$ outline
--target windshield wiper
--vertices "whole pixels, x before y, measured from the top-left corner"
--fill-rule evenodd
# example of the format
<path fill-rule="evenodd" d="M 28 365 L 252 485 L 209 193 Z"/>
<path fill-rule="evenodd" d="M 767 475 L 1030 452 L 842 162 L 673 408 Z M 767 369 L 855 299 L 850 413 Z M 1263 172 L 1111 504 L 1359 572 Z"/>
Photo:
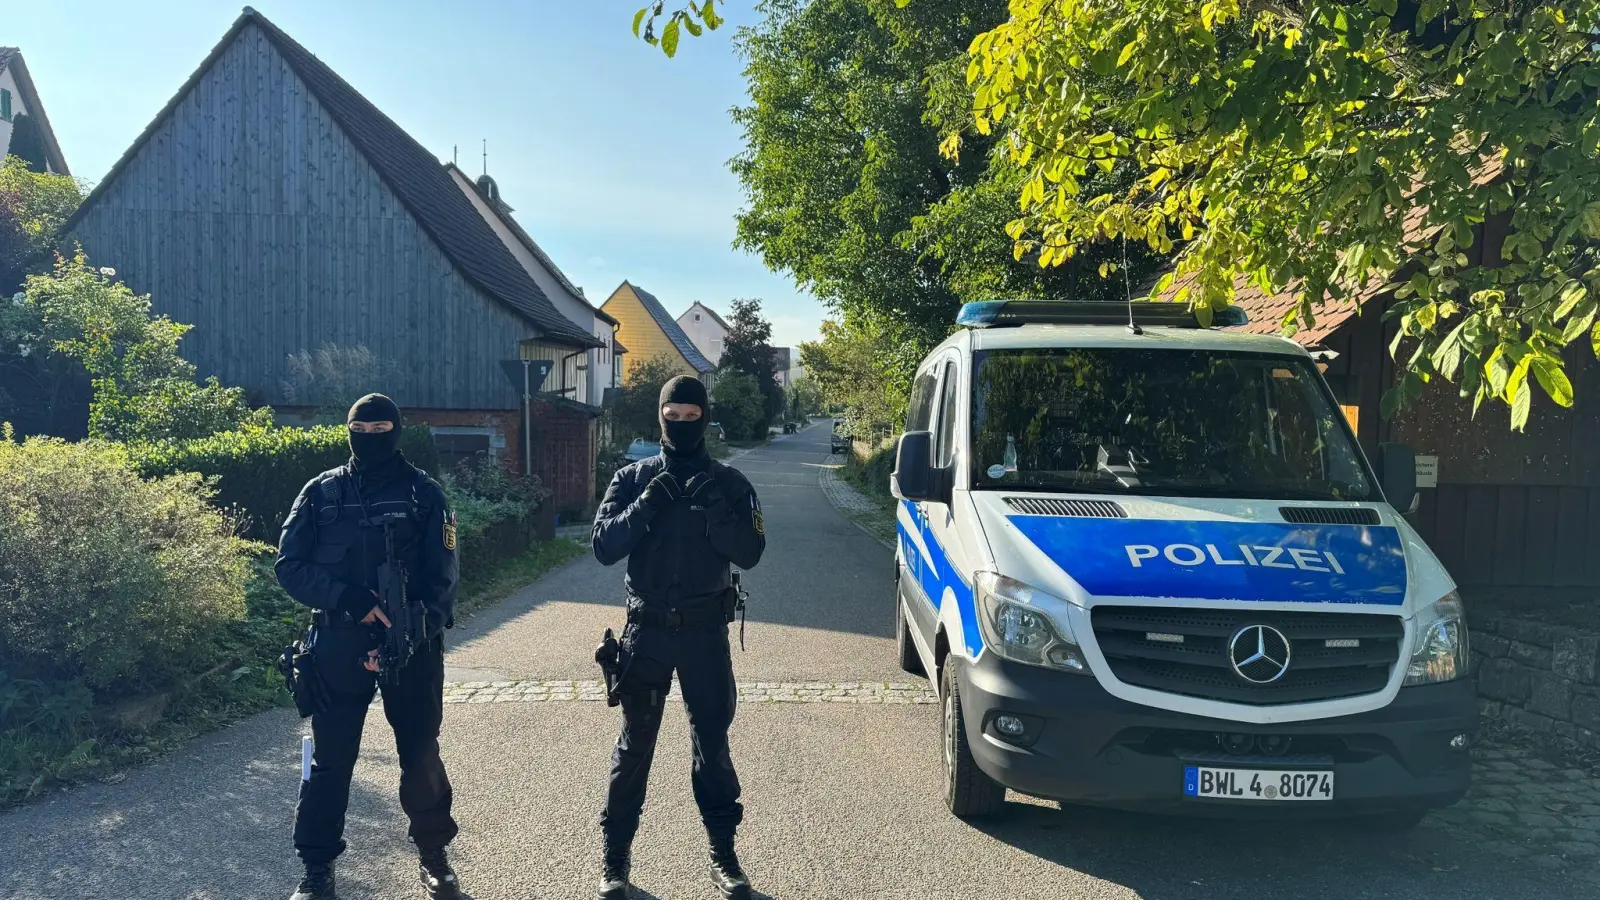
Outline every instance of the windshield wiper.
<path fill-rule="evenodd" d="M 1044 493 L 1073 493 L 1115 495 L 1127 495 L 1139 492 L 1105 486 L 1084 484 L 1078 485 L 1009 483 L 993 483 L 979 486 L 974 489 L 984 490 L 1026 491 Z"/>

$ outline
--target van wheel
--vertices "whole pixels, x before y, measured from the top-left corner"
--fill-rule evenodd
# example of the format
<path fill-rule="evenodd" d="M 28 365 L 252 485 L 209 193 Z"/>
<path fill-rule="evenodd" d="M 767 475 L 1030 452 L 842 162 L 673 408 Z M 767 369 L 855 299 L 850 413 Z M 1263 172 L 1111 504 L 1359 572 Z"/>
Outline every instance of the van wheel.
<path fill-rule="evenodd" d="M 1005 789 L 978 768 L 970 752 L 954 666 L 947 663 L 942 673 L 943 744 L 946 780 L 946 803 L 952 814 L 961 819 L 979 818 L 993 815 L 1003 809 Z"/>
<path fill-rule="evenodd" d="M 896 589 L 896 624 L 898 664 L 903 671 L 915 675 L 924 675 L 924 667 L 909 629 L 909 623 L 905 615 L 903 599 L 900 590 Z"/>

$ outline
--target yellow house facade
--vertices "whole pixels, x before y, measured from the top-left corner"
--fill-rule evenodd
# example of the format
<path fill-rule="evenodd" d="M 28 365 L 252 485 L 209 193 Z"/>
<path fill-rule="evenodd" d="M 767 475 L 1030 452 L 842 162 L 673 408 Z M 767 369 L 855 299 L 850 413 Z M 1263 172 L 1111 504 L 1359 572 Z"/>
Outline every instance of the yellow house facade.
<path fill-rule="evenodd" d="M 624 381 L 639 364 L 664 355 L 679 365 L 683 374 L 697 376 L 710 388 L 714 381 L 715 366 L 695 346 L 693 342 L 655 296 L 625 280 L 601 306 L 601 311 L 617 321 L 615 338 L 629 349 L 624 359 Z"/>

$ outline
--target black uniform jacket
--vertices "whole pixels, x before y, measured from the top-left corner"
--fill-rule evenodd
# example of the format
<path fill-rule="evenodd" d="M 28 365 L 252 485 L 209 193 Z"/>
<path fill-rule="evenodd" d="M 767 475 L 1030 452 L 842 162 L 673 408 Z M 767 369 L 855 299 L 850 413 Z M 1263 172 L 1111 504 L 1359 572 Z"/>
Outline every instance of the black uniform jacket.
<path fill-rule="evenodd" d="M 663 454 L 631 464 L 615 473 L 599 508 L 593 528 L 593 550 L 601 564 L 612 565 L 627 557 L 626 587 L 636 603 L 652 608 L 690 608 L 719 601 L 730 584 L 730 563 L 746 570 L 758 564 L 766 544 L 759 500 L 748 480 L 739 472 L 704 455 L 686 460 L 670 460 Z M 698 473 L 710 473 L 721 495 L 721 501 L 710 505 L 684 497 L 660 511 L 639 500 L 647 485 L 668 467 L 682 488 Z"/>
<path fill-rule="evenodd" d="M 430 639 L 452 624 L 458 574 L 454 516 L 438 483 L 408 463 L 401 463 L 400 474 L 373 485 L 346 465 L 324 472 L 307 483 L 298 496 L 283 526 L 276 565 L 277 580 L 298 603 L 328 614 L 329 625 L 351 624 L 367 615 L 376 604 L 377 570 L 386 557 L 383 527 L 361 524 L 394 513 L 412 513 L 396 527 L 396 547 L 408 573 L 407 593 L 426 607 Z"/>

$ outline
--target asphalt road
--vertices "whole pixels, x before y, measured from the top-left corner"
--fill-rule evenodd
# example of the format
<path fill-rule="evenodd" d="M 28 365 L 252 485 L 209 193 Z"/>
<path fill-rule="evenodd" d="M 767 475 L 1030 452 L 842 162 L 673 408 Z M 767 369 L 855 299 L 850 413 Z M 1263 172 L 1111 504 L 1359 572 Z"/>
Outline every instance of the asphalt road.
<path fill-rule="evenodd" d="M 1410 836 L 1380 837 L 1341 830 L 1172 820 L 1057 807 L 1016 798 L 1000 822 L 976 829 L 951 818 L 941 806 L 936 707 L 781 703 L 744 706 L 732 737 L 748 810 L 740 846 L 756 886 L 771 898 L 1158 898 L 1162 900 L 1293 898 L 1559 898 L 1596 896 L 1595 888 L 1487 854 L 1454 833 L 1426 825 Z M 267 713 L 205 738 L 120 782 L 55 795 L 0 817 L 0 898 L 248 900 L 288 896 L 298 872 L 289 842 L 303 725 L 287 711 Z M 448 705 L 442 746 L 455 788 L 462 834 L 452 849 L 464 884 L 480 900 L 591 897 L 600 854 L 596 818 L 618 715 L 601 703 L 570 701 Z M 748 577 L 752 598 L 746 652 L 734 657 L 740 681 L 914 681 L 893 669 L 890 553 L 832 510 L 818 490 L 816 468 L 827 456 L 827 430 L 820 425 L 735 461 L 757 486 L 768 514 L 769 555 Z M 456 630 L 448 662 L 451 681 L 594 678 L 590 654 L 602 628 L 620 622 L 620 572 L 589 560 L 575 562 Z M 386 724 L 375 711 L 352 793 L 348 853 L 340 865 L 341 896 L 347 899 L 420 897 L 397 798 L 398 771 Z M 664 724 L 651 797 L 636 849 L 635 881 L 653 898 L 713 899 L 703 872 L 704 842 L 689 787 L 689 741 L 684 715 L 675 705 Z"/>

